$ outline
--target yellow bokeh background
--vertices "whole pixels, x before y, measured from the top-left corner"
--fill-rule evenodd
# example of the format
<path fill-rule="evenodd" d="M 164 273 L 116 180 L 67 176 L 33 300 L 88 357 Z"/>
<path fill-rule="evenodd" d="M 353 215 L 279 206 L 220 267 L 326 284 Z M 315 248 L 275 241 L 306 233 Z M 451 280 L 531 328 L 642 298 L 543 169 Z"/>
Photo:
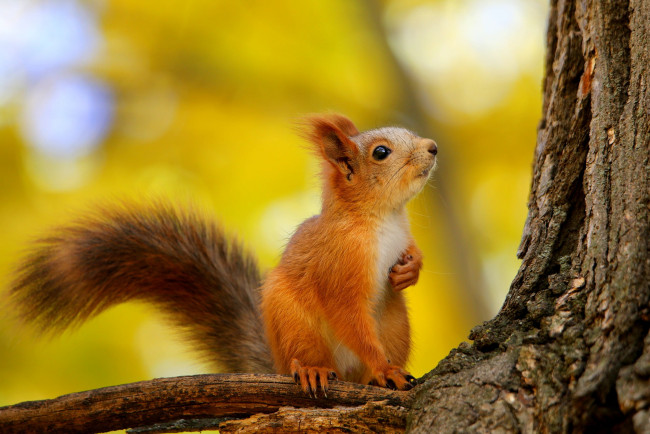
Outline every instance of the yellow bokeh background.
<path fill-rule="evenodd" d="M 419 377 L 468 336 L 471 327 L 496 314 L 519 264 L 515 254 L 525 216 L 536 124 L 539 118 L 546 3 L 514 0 L 259 1 L 239 2 L 221 1 L 25 0 L 0 2 L 0 273 L 3 293 L 10 286 L 13 269 L 32 240 L 101 202 L 162 197 L 206 210 L 258 255 L 262 269 L 273 267 L 296 224 L 319 211 L 318 163 L 306 149 L 295 127 L 303 114 L 334 111 L 346 114 L 363 130 L 390 124 L 402 125 L 439 142 L 439 168 L 423 193 L 409 204 L 413 232 L 426 257 L 419 284 L 407 290 L 415 345 L 408 368 Z M 0 314 L 0 405 L 157 377 L 210 372 L 154 310 L 137 302 L 116 307 L 63 336 L 45 340 L 11 319 L 12 307 L 2 302 Z"/>

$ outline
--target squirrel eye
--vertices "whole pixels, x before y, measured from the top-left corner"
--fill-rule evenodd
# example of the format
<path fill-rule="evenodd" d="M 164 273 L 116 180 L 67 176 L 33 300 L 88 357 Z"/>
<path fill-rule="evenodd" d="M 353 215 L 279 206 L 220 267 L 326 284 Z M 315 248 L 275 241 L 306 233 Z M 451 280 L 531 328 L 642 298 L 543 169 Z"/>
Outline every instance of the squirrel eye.
<path fill-rule="evenodd" d="M 386 158 L 392 151 L 388 148 L 384 146 L 377 146 L 373 151 L 372 155 L 375 160 L 382 160 Z"/>

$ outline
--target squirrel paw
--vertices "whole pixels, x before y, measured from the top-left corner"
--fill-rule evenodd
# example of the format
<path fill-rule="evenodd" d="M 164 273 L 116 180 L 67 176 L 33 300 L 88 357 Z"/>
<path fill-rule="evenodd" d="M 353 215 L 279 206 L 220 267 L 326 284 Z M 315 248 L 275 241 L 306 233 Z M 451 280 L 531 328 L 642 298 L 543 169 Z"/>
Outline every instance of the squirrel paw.
<path fill-rule="evenodd" d="M 313 398 L 317 398 L 317 391 L 319 384 L 324 397 L 327 398 L 328 380 L 337 380 L 338 378 L 336 373 L 332 368 L 316 367 L 303 367 L 297 359 L 293 359 L 291 363 L 291 373 L 296 383 L 301 386 L 302 390 Z"/>
<path fill-rule="evenodd" d="M 377 371 L 373 374 L 373 378 L 369 384 L 376 386 L 386 387 L 393 390 L 402 390 L 406 391 L 412 389 L 417 384 L 417 380 L 406 371 L 397 366 L 390 365 L 382 371 Z"/>
<path fill-rule="evenodd" d="M 422 259 L 421 255 L 415 255 L 407 252 L 402 257 L 399 262 L 390 269 L 389 277 L 389 281 L 395 291 L 400 291 L 417 283 L 419 277 L 419 273 L 422 266 Z"/>

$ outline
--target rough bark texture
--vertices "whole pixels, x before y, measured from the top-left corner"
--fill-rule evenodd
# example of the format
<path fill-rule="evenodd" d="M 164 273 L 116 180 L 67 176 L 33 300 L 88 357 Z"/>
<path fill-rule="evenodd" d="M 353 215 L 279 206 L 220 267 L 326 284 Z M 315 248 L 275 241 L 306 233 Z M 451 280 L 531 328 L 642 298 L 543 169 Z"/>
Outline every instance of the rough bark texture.
<path fill-rule="evenodd" d="M 336 407 L 332 409 L 297 409 L 288 407 L 280 408 L 276 413 L 256 415 L 247 419 L 230 421 L 220 424 L 219 429 L 220 433 L 239 433 L 277 432 L 318 433 L 324 432 L 333 433 L 404 433 L 406 422 L 406 408 L 392 406 L 385 402 L 371 402 L 362 406 L 350 408 L 346 407 Z"/>
<path fill-rule="evenodd" d="M 473 345 L 461 346 L 428 375 L 426 384 L 418 388 L 415 406 L 410 417 L 409 429 L 416 432 L 477 431 L 540 431 L 559 432 L 621 429 L 642 431 L 650 426 L 650 341 L 648 337 L 650 289 L 650 183 L 649 179 L 650 145 L 650 96 L 648 89 L 650 62 L 650 3 L 646 0 L 552 1 L 548 30 L 543 115 L 539 128 L 527 222 L 518 254 L 523 262 L 498 317 L 472 330 Z"/>
<path fill-rule="evenodd" d="M 350 432 L 347 427 L 356 427 L 357 432 L 365 427 L 381 427 L 380 432 L 403 431 L 406 423 L 406 407 L 410 406 L 410 394 L 352 383 L 337 381 L 332 382 L 327 399 L 320 392 L 316 398 L 307 395 L 287 376 L 255 374 L 216 374 L 158 379 L 76 393 L 49 400 L 28 402 L 0 408 L 0 433 L 28 433 L 45 432 L 49 433 L 100 432 L 148 425 L 181 419 L 228 418 L 242 418 L 257 414 L 252 423 L 259 423 L 266 427 L 282 426 L 286 417 L 288 426 L 301 425 L 304 432 L 316 431 L 326 426 Z M 165 432 L 184 430 L 190 431 L 205 429 L 209 426 L 216 430 L 223 421 L 215 420 L 207 425 L 201 421 L 189 421 L 175 426 L 156 428 L 139 432 Z M 230 422 L 222 432 L 233 432 L 240 428 L 246 433 L 247 422 Z M 352 407 L 336 411 L 330 409 L 336 406 Z M 307 407 L 319 407 L 319 410 L 302 410 Z M 264 413 L 274 413 L 273 417 L 264 417 Z"/>

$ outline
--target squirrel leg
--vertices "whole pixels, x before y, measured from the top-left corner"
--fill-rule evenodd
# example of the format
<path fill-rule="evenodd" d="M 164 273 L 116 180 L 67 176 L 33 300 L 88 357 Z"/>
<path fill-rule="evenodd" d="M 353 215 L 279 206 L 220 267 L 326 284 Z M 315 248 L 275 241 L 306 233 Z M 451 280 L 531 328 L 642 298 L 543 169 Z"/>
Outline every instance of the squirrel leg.
<path fill-rule="evenodd" d="M 389 276 L 389 281 L 395 291 L 400 291 L 408 287 L 416 284 L 419 278 L 420 269 L 422 268 L 422 253 L 415 245 L 411 245 L 402 256 L 397 264 L 392 267 Z"/>
<path fill-rule="evenodd" d="M 386 303 L 381 320 L 377 324 L 378 337 L 384 348 L 388 363 L 402 367 L 406 365 L 411 346 L 410 331 L 405 300 L 403 294 L 398 292 L 393 294 L 389 301 Z"/>
<path fill-rule="evenodd" d="M 366 367 L 366 371 L 362 377 L 360 382 L 401 390 L 408 390 L 413 387 L 415 379 L 400 367 L 390 363 L 387 357 L 377 331 L 374 318 L 370 315 L 369 310 L 358 299 L 356 305 L 353 298 L 349 298 L 347 303 L 339 305 L 330 322 L 335 332 L 344 344 L 357 354 Z"/>
<path fill-rule="evenodd" d="M 386 374 L 388 388 L 402 388 L 407 389 L 417 384 L 416 380 L 410 373 L 403 369 L 407 361 L 410 350 L 411 343 L 410 338 L 410 329 L 404 297 L 402 293 L 398 292 L 391 297 L 386 306 L 381 320 L 378 324 L 378 332 L 380 340 L 385 349 L 385 353 L 389 363 L 396 371 Z M 378 384 L 372 382 L 372 373 L 368 371 L 365 383 Z M 402 382 L 402 376 L 406 383 Z"/>
<path fill-rule="evenodd" d="M 290 374 L 305 393 L 315 398 L 319 386 L 326 397 L 329 380 L 338 378 L 331 352 L 318 327 L 319 321 L 308 306 L 303 305 L 300 297 L 293 293 L 288 284 L 284 285 L 281 280 L 269 281 L 267 285 L 274 284 L 273 288 L 267 290 L 264 294 L 262 308 L 266 326 L 267 336 L 274 356 L 277 372 L 283 374 Z"/>
<path fill-rule="evenodd" d="M 328 381 L 338 379 L 338 373 L 331 367 L 335 365 L 331 359 L 331 353 L 320 336 L 310 332 L 305 323 L 304 326 L 297 334 L 287 334 L 283 337 L 286 339 L 285 343 L 295 343 L 288 348 L 285 354 L 290 357 L 288 365 L 290 373 L 296 383 L 301 386 L 302 390 L 311 397 L 316 398 L 319 386 L 324 396 L 327 397 L 327 392 L 329 385 Z M 300 341 L 301 345 L 295 344 Z"/>

